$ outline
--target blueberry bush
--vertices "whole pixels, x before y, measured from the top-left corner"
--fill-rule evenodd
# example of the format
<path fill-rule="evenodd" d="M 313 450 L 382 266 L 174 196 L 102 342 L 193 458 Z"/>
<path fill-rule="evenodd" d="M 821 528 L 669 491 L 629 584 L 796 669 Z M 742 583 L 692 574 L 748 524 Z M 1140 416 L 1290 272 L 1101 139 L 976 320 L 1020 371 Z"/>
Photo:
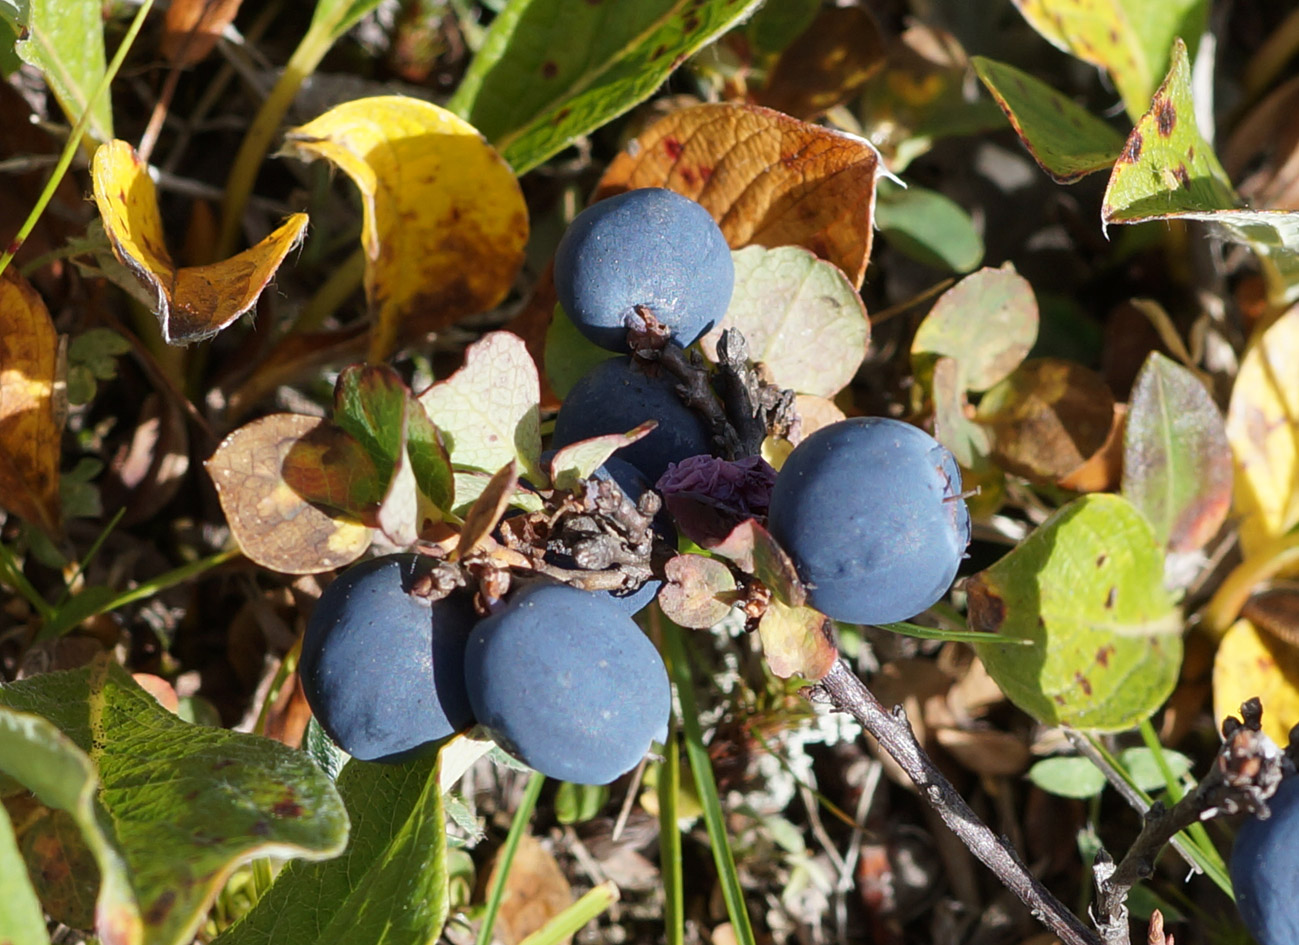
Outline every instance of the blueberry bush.
<path fill-rule="evenodd" d="M 0 2 L 0 638 L 0 943 L 112 945 L 557 942 L 1194 943 L 1291 942 L 1299 925 L 1295 832 L 1299 707 L 1299 194 L 1292 182 L 1299 14 L 1283 5 L 1177 0 L 860 0 L 316 0 L 315 4 Z"/>

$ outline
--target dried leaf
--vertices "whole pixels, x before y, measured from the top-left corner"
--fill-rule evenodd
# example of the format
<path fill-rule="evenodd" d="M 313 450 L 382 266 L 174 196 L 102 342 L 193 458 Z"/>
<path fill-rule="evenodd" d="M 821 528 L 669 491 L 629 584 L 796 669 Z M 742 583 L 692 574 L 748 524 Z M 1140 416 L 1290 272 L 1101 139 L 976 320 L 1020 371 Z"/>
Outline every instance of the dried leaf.
<path fill-rule="evenodd" d="M 293 574 L 315 573 L 340 567 L 357 559 L 371 543 L 371 528 L 357 522 L 332 517 L 307 501 L 284 480 L 284 461 L 299 440 L 312 434 L 324 421 L 317 418 L 281 413 L 258 419 L 230 434 L 206 463 L 233 536 L 249 559 L 270 569 Z"/>
<path fill-rule="evenodd" d="M 696 629 L 706 629 L 716 624 L 730 612 L 737 586 L 730 568 L 721 561 L 698 554 L 676 555 L 666 563 L 664 572 L 666 581 L 658 594 L 658 601 L 665 615 L 680 626 Z"/>
<path fill-rule="evenodd" d="M 764 655 L 774 675 L 784 678 L 796 675 L 812 681 L 822 678 L 831 669 L 837 656 L 837 650 L 831 635 L 831 621 L 823 614 L 809 606 L 788 606 L 773 598 L 760 620 L 758 630 L 762 642 Z"/>
<path fill-rule="evenodd" d="M 1259 630 L 1250 620 L 1240 619 L 1233 624 L 1221 640 L 1214 660 L 1212 688 L 1215 720 L 1218 725 L 1228 716 L 1239 716 L 1241 704 L 1249 698 L 1259 696 L 1264 709 L 1262 719 L 1263 732 L 1279 744 L 1288 743 L 1290 730 L 1299 720 L 1299 648 Z"/>
<path fill-rule="evenodd" d="M 793 607 L 801 607 L 806 600 L 806 591 L 791 560 L 767 530 L 753 518 L 739 524 L 722 542 L 711 546 L 710 550 L 735 562 L 742 571 L 753 574 L 781 600 Z"/>
<path fill-rule="evenodd" d="M 814 22 L 783 49 L 757 98 L 759 104 L 807 121 L 849 99 L 883 66 L 885 50 L 879 27 L 872 15 L 863 7 L 830 7 L 822 10 Z"/>
<path fill-rule="evenodd" d="M 1139 374 L 1130 399 L 1124 443 L 1122 492 L 1153 525 L 1156 537 L 1174 551 L 1192 551 L 1205 545 L 1222 524 L 1230 507 L 1233 481 L 1232 456 L 1222 416 L 1205 386 L 1189 370 L 1153 351 Z"/>
<path fill-rule="evenodd" d="M 164 338 L 169 344 L 184 345 L 211 338 L 252 308 L 289 252 L 301 241 L 307 222 L 306 214 L 295 214 L 260 243 L 224 261 L 208 265 L 177 268 L 167 252 L 155 187 L 146 166 L 128 143 L 116 139 L 101 146 L 94 155 L 92 172 L 95 200 L 115 256 L 153 294 L 153 305 Z"/>
<path fill-rule="evenodd" d="M 243 0 L 171 0 L 165 15 L 160 51 L 173 68 L 186 68 L 196 64 L 207 57 L 224 31 L 233 21 Z"/>
<path fill-rule="evenodd" d="M 521 339 L 510 332 L 492 332 L 467 348 L 463 367 L 447 379 L 429 387 L 418 398 L 441 433 L 454 468 L 494 473 L 511 461 L 518 461 L 521 475 L 537 483 L 546 479 L 539 466 L 541 448 L 539 410 L 540 388 L 536 366 Z"/>
<path fill-rule="evenodd" d="M 43 299 L 12 267 L 0 275 L 0 505 L 53 536 L 61 535 L 61 512 L 59 488 L 60 439 L 66 407 L 57 396 L 59 339 Z"/>
<path fill-rule="evenodd" d="M 464 516 L 464 524 L 458 541 L 457 552 L 460 557 L 471 554 L 482 540 L 492 532 L 500 521 L 518 485 L 518 473 L 516 464 L 512 461 L 493 475 Z"/>
<path fill-rule="evenodd" d="M 876 178 L 881 169 L 877 151 L 863 139 L 799 121 L 769 109 L 739 104 L 704 104 L 673 113 L 646 129 L 610 165 L 597 188 L 597 199 L 641 187 L 664 186 L 700 202 L 714 216 L 732 247 L 798 245 L 839 267 L 857 289 L 862 284 L 871 247 Z"/>
<path fill-rule="evenodd" d="M 1120 496 L 1100 494 L 1081 497 L 1058 511 L 1008 554 L 967 582 L 970 629 L 1032 641 L 1033 646 L 975 645 L 986 669 L 1012 702 L 1042 723 L 1111 731 L 1129 728 L 1150 717 L 1172 691 L 1178 677 L 1182 656 L 1181 617 L 1163 585 L 1164 552 L 1143 516 Z"/>
<path fill-rule="evenodd" d="M 573 900 L 571 888 L 556 860 L 534 836 L 525 833 L 521 837 L 506 877 L 498 917 L 498 928 L 505 945 L 516 945 L 570 905 Z M 488 883 L 496 883 L 501 863 L 494 861 Z M 571 940 L 570 936 L 559 940 L 566 943 Z"/>
<path fill-rule="evenodd" d="M 1299 523 L 1299 423 L 1299 377 L 1294 368 L 1299 362 L 1299 306 L 1286 312 L 1251 343 L 1240 364 L 1227 412 L 1226 435 L 1234 453 L 1236 468 L 1234 506 L 1241 519 L 1240 538 L 1247 559 Z"/>
<path fill-rule="evenodd" d="M 1114 399 L 1103 379 L 1097 373 L 1078 364 L 1053 358 L 1027 360 L 1007 378 L 986 393 L 978 406 L 977 419 L 992 432 L 994 456 L 1007 471 L 1040 482 L 1050 483 L 1070 474 L 1105 444 L 1113 424 Z"/>
<path fill-rule="evenodd" d="M 1096 117 L 1073 100 L 1030 75 L 1007 64 L 976 56 L 971 60 L 979 77 L 1002 109 L 1014 130 L 1032 157 L 1058 184 L 1071 184 L 1092 173 L 1111 167 L 1123 147 L 1124 139 L 1111 125 Z"/>
<path fill-rule="evenodd" d="M 374 324 L 370 349 L 372 362 L 386 358 L 402 336 L 415 337 L 444 328 L 465 316 L 492 308 L 506 295 L 521 265 L 528 234 L 527 209 L 513 171 L 472 125 L 431 103 L 399 96 L 381 96 L 348 101 L 286 135 L 286 148 L 304 161 L 324 157 L 353 179 L 361 194 L 363 210 L 362 243 L 366 258 L 365 287 Z"/>
<path fill-rule="evenodd" d="M 773 249 L 751 246 L 734 252 L 735 286 L 730 304 L 722 322 L 700 340 L 706 357 L 717 361 L 716 345 L 724 329 L 740 329 L 748 343 L 750 360 L 765 363 L 776 386 L 830 398 L 850 382 L 864 360 L 870 336 L 870 325 L 860 296 L 840 270 L 800 247 L 786 246 Z"/>

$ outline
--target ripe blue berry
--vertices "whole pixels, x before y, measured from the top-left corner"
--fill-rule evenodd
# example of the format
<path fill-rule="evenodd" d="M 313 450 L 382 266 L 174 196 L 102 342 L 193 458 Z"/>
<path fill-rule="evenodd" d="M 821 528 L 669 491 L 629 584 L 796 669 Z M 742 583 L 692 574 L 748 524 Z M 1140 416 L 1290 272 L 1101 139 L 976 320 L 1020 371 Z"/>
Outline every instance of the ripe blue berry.
<path fill-rule="evenodd" d="M 400 762 L 474 722 L 463 677 L 464 649 L 476 618 L 469 595 L 458 593 L 433 603 L 409 593 L 417 578 L 428 570 L 428 559 L 411 553 L 376 558 L 350 568 L 326 588 L 309 619 L 303 642 L 299 670 L 304 693 L 318 721 L 334 741 L 352 756 L 365 761 Z"/>
<path fill-rule="evenodd" d="M 628 318 L 635 319 L 636 306 L 643 306 L 670 331 L 673 340 L 684 347 L 690 345 L 721 320 L 731 299 L 735 270 L 726 240 L 709 213 L 696 202 L 667 189 L 645 187 L 604 199 L 580 213 L 569 226 L 556 251 L 554 276 L 558 299 L 577 329 L 594 343 L 609 350 L 627 352 Z"/>
<path fill-rule="evenodd" d="M 536 583 L 521 589 L 496 613 L 480 621 L 470 637 L 465 664 L 465 679 L 476 718 L 504 749 L 546 776 L 577 783 L 598 784 L 609 783 L 639 763 L 653 741 L 665 739 L 671 697 L 665 667 L 655 647 L 630 618 L 607 595 L 590 593 L 566 585 Z"/>
<path fill-rule="evenodd" d="M 1293 945 L 1299 941 L 1299 845 L 1295 842 L 1299 833 L 1299 776 L 1285 777 L 1276 793 L 1267 802 L 1272 816 L 1265 820 L 1254 817 L 1243 823 L 1236 837 L 1230 860 L 1230 872 L 1238 908 L 1249 930 L 1260 945 Z"/>
<path fill-rule="evenodd" d="M 627 357 L 604 360 L 586 373 L 570 391 L 557 416 L 552 444 L 556 448 L 603 434 L 625 433 L 646 420 L 658 420 L 658 427 L 642 439 L 618 451 L 617 456 L 637 468 L 649 482 L 656 482 L 670 463 L 711 451 L 711 435 L 702 418 L 683 403 L 676 393 L 677 380 L 666 370 L 651 374 Z"/>
<path fill-rule="evenodd" d="M 823 427 L 797 446 L 780 470 L 770 497 L 768 529 L 790 556 L 808 590 L 811 605 L 834 619 L 855 623 L 886 623 L 908 619 L 938 601 L 951 585 L 970 538 L 969 514 L 962 498 L 959 469 L 950 452 L 922 430 L 903 422 L 880 418 L 854 418 Z"/>

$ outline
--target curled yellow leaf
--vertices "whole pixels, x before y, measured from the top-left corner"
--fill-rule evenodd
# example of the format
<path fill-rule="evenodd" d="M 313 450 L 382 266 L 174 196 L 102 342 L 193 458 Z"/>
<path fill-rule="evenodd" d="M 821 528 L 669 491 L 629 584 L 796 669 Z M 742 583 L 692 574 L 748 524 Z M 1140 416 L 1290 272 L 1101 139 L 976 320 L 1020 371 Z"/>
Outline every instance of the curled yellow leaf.
<path fill-rule="evenodd" d="M 472 125 L 442 108 L 420 100 L 396 96 L 381 96 L 345 102 L 286 135 L 286 150 L 304 160 L 326 158 L 351 178 L 360 191 L 363 209 L 362 243 L 366 260 L 365 287 L 374 326 L 370 344 L 371 360 L 382 360 L 401 337 L 441 330 L 464 316 L 489 309 L 505 297 L 521 265 L 529 228 L 526 205 L 513 171 Z"/>
<path fill-rule="evenodd" d="M 287 255 L 301 241 L 307 222 L 307 214 L 293 214 L 277 229 L 254 246 L 226 260 L 195 267 L 176 267 L 166 247 L 156 190 L 147 167 L 128 143 L 117 139 L 99 146 L 91 163 L 94 198 L 115 256 L 154 296 L 155 311 L 167 344 L 186 345 L 214 336 L 252 307 Z"/>

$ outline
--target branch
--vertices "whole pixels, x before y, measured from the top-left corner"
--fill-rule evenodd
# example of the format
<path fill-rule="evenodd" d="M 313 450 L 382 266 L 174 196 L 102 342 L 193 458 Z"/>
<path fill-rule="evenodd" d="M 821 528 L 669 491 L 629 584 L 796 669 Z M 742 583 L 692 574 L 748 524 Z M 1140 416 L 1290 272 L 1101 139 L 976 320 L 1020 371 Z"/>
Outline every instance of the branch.
<path fill-rule="evenodd" d="M 1066 945 L 1099 945 L 1099 939 L 1031 874 L 1016 852 L 982 822 L 922 749 L 901 708 L 889 713 L 841 658 L 808 694 L 815 701 L 828 701 L 841 710 L 850 713 L 879 743 L 908 775 L 947 825 L 984 864 Z"/>
<path fill-rule="evenodd" d="M 1275 792 L 1283 773 L 1283 755 L 1273 741 L 1259 730 L 1258 717 L 1248 704 L 1242 710 L 1246 724 L 1230 718 L 1224 724 L 1225 740 L 1212 767 L 1196 788 L 1169 809 L 1156 801 L 1147 812 L 1141 833 L 1117 867 L 1110 856 L 1102 850 L 1094 867 L 1098 895 L 1091 914 L 1105 945 L 1129 945 L 1129 922 L 1126 901 L 1132 886 L 1152 873 L 1159 853 L 1178 832 L 1195 823 L 1217 816 L 1265 807 L 1267 798 Z"/>

